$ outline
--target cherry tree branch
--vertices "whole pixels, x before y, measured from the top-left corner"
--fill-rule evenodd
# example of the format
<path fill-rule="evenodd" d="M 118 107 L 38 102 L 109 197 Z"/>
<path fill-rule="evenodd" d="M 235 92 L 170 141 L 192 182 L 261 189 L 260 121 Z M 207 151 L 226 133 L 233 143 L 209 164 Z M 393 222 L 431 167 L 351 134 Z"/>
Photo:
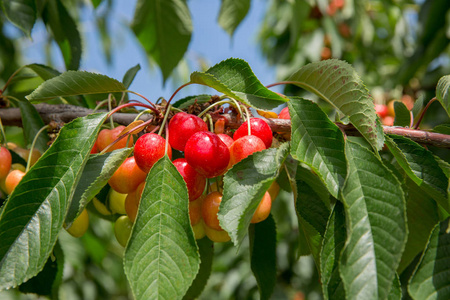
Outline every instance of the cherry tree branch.
<path fill-rule="evenodd" d="M 78 117 L 85 116 L 93 112 L 93 110 L 81 107 L 69 105 L 60 105 L 38 104 L 35 107 L 46 125 L 53 121 L 67 123 Z M 407 137 L 414 141 L 422 144 L 426 144 L 444 148 L 450 148 L 450 135 L 441 134 L 432 132 L 408 128 L 388 126 L 383 126 L 385 134 L 393 134 Z M 0 117 L 3 125 L 10 126 L 17 126 L 21 127 L 23 121 L 21 115 L 19 108 L 0 109 Z M 265 119 L 274 132 L 286 133 L 291 131 L 291 127 L 290 120 L 282 119 Z M 238 128 L 243 122 L 237 119 L 235 114 L 212 114 L 213 122 L 221 118 L 226 119 L 226 126 L 233 129 Z M 114 121 L 123 125 L 127 125 L 133 122 L 137 115 L 132 113 L 115 113 L 113 116 Z M 351 124 L 347 125 L 336 123 L 347 135 L 354 136 L 360 136 L 359 132 Z M 144 121 L 151 119 L 151 115 L 144 115 L 140 118 Z"/>

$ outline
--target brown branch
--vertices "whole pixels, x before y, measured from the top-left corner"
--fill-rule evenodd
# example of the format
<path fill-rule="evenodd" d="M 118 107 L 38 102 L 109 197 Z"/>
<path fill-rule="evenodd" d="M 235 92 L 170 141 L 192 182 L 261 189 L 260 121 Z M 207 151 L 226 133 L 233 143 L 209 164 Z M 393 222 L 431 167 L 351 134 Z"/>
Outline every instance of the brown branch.
<path fill-rule="evenodd" d="M 52 121 L 67 123 L 78 117 L 85 116 L 93 112 L 91 109 L 69 105 L 60 105 L 36 104 L 36 109 L 43 119 L 44 123 L 48 124 Z M 444 148 L 450 148 L 450 135 L 441 134 L 432 132 L 407 128 L 388 126 L 383 126 L 385 134 L 393 134 L 407 137 L 414 141 L 422 144 L 426 144 Z M 0 117 L 4 125 L 9 126 L 22 126 L 22 120 L 19 108 L 0 109 Z M 291 128 L 290 120 L 280 119 L 265 119 L 273 131 L 282 133 L 286 132 L 290 132 Z M 220 118 L 224 118 L 227 126 L 233 129 L 237 128 L 242 124 L 242 120 L 238 121 L 235 114 L 211 114 L 214 121 Z M 137 114 L 129 113 L 115 113 L 113 116 L 115 122 L 124 125 L 128 125 L 136 118 Z M 353 136 L 361 135 L 351 124 L 347 125 L 338 123 L 337 125 L 348 135 Z M 149 119 L 150 115 L 144 115 L 140 118 L 145 121 Z"/>

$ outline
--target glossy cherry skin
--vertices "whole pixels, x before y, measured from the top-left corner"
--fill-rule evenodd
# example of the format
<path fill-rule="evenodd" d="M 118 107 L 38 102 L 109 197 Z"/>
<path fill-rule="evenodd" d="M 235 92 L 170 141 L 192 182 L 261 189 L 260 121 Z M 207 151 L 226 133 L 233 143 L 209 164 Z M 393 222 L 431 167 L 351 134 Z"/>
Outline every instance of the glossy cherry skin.
<path fill-rule="evenodd" d="M 188 139 L 195 133 L 201 131 L 207 131 L 208 129 L 207 125 L 202 119 L 195 115 L 190 114 L 183 112 L 179 112 L 173 116 L 169 123 L 168 127 L 169 131 L 169 142 L 172 147 L 177 150 L 184 151 L 185 146 Z"/>
<path fill-rule="evenodd" d="M 229 163 L 230 157 L 230 153 L 228 148 L 216 134 L 206 131 L 202 131 L 196 133 L 190 137 L 186 144 L 185 151 L 185 157 L 188 163 L 197 171 L 204 176 L 208 178 L 216 177 L 225 173 Z"/>
<path fill-rule="evenodd" d="M 185 158 L 180 158 L 173 161 L 173 163 L 179 172 L 182 176 L 187 186 L 189 197 L 189 201 L 193 201 L 200 197 L 204 190 L 206 183 L 206 178 L 195 170 L 192 166 L 189 165 Z"/>
<path fill-rule="evenodd" d="M 230 161 L 231 165 L 233 165 L 257 151 L 261 151 L 266 149 L 264 142 L 258 137 L 253 135 L 246 135 L 234 141 L 234 142 L 230 148 Z"/>
<path fill-rule="evenodd" d="M 154 164 L 161 158 L 165 155 L 166 140 L 162 137 L 154 133 L 148 133 L 141 136 L 136 142 L 134 149 L 134 154 L 135 160 L 140 169 L 146 173 L 148 173 Z M 170 159 L 172 156 L 172 152 L 171 145 L 168 145 L 168 149 L 167 153 Z"/>
<path fill-rule="evenodd" d="M 375 104 L 375 108 L 376 112 L 379 116 L 380 118 L 384 118 L 389 115 L 387 114 L 389 113 L 388 108 L 386 105 L 382 104 Z"/>
<path fill-rule="evenodd" d="M 251 134 L 260 138 L 264 143 L 267 149 L 272 145 L 273 133 L 267 122 L 260 118 L 251 118 L 250 121 L 251 130 Z M 244 136 L 248 135 L 248 121 L 246 121 L 234 132 L 233 138 L 235 141 L 240 138 Z"/>
<path fill-rule="evenodd" d="M 11 154 L 7 148 L 5 147 L 0 147 L 0 179 L 6 178 L 11 168 L 12 162 L 12 158 Z"/>
<path fill-rule="evenodd" d="M 145 181 L 147 174 L 141 170 L 138 166 L 135 161 L 135 157 L 128 157 L 115 172 L 108 182 L 111 187 L 118 192 L 123 194 L 127 194 L 133 191 L 137 188 L 139 184 Z"/>
<path fill-rule="evenodd" d="M 279 119 L 290 119 L 290 116 L 288 107 L 284 107 L 286 108 L 283 108 L 280 112 L 278 116 Z"/>
<path fill-rule="evenodd" d="M 12 170 L 7 176 L 5 180 L 5 185 L 7 194 L 11 194 L 15 188 L 19 183 L 21 181 L 25 174 L 23 171 L 19 170 Z"/>
<path fill-rule="evenodd" d="M 203 200 L 201 213 L 205 224 L 209 227 L 215 230 L 220 231 L 224 230 L 220 226 L 217 214 L 219 211 L 219 207 L 222 200 L 222 194 L 216 191 L 207 195 Z"/>
<path fill-rule="evenodd" d="M 88 229 L 89 225 L 89 218 L 88 213 L 86 209 L 83 209 L 83 210 L 76 219 L 75 219 L 70 227 L 66 229 L 68 233 L 72 235 L 74 237 L 78 238 L 84 235 Z"/>
<path fill-rule="evenodd" d="M 96 141 L 98 151 L 101 151 L 118 138 L 121 134 L 121 133 L 125 128 L 125 126 L 120 125 L 122 126 L 117 126 L 116 128 L 109 130 L 110 129 L 105 129 L 101 130 Z M 111 152 L 111 151 L 127 147 L 127 143 L 128 135 L 120 140 L 115 144 L 109 148 L 106 152 Z M 133 143 L 133 136 L 132 138 L 131 136 L 129 144 L 128 142 L 128 147 L 131 147 Z"/>
<path fill-rule="evenodd" d="M 251 223 L 258 223 L 265 220 L 269 215 L 271 210 L 272 201 L 269 192 L 266 192 L 258 206 L 253 216 L 252 215 Z"/>
<path fill-rule="evenodd" d="M 219 138 L 226 144 L 228 148 L 230 148 L 234 141 L 230 136 L 226 134 L 221 133 L 217 135 L 219 136 Z"/>

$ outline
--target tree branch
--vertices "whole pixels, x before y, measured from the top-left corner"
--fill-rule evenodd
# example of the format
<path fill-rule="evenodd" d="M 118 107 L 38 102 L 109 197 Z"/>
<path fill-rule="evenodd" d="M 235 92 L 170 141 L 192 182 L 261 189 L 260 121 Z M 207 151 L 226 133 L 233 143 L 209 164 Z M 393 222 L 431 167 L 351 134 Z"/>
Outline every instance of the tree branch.
<path fill-rule="evenodd" d="M 93 112 L 93 110 L 81 107 L 69 105 L 60 105 L 38 104 L 34 106 L 41 116 L 46 125 L 52 121 L 67 123 L 78 117 L 85 116 Z M 407 128 L 388 126 L 383 126 L 385 134 L 393 134 L 407 137 L 414 141 L 422 144 L 426 144 L 444 148 L 450 148 L 450 135 L 441 134 L 432 132 Z M 9 126 L 22 126 L 22 118 L 19 108 L 0 109 L 0 117 L 4 125 Z M 286 133 L 290 132 L 291 128 L 290 120 L 282 119 L 265 119 L 274 132 Z M 213 121 L 224 117 L 227 126 L 233 129 L 237 128 L 242 124 L 242 120 L 237 120 L 236 115 L 230 114 L 212 114 Z M 113 116 L 115 122 L 123 125 L 127 125 L 133 122 L 137 115 L 132 113 L 115 113 Z M 360 136 L 359 132 L 351 124 L 347 125 L 336 123 L 347 135 L 354 136 Z M 140 118 L 145 121 L 152 117 L 148 115 L 144 115 Z"/>

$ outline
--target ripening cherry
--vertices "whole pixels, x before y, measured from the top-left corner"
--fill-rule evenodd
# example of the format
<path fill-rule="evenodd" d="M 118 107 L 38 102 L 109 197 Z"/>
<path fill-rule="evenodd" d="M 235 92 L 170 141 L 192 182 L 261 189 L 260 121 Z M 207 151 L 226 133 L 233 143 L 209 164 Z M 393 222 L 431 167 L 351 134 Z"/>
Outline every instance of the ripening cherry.
<path fill-rule="evenodd" d="M 219 211 L 219 207 L 222 200 L 222 194 L 216 191 L 214 191 L 207 195 L 203 200 L 202 209 L 201 214 L 202 212 L 202 217 L 206 225 L 211 228 L 215 230 L 219 231 L 223 230 L 219 224 L 219 220 L 217 215 Z"/>
<path fill-rule="evenodd" d="M 271 210 L 271 203 L 272 205 L 271 197 L 269 193 L 270 192 L 265 192 L 265 194 L 259 204 L 253 216 L 252 215 L 251 223 L 258 223 L 265 220 L 269 215 Z"/>
<path fill-rule="evenodd" d="M 200 222 L 192 226 L 193 232 L 194 232 L 194 236 L 196 240 L 203 239 L 201 238 L 205 237 L 205 226 L 203 221 L 201 219 Z"/>
<path fill-rule="evenodd" d="M 382 104 L 375 104 L 375 108 L 376 112 L 379 116 L 380 118 L 384 118 L 389 115 L 387 114 L 389 113 L 388 108 L 386 105 Z"/>
<path fill-rule="evenodd" d="M 201 196 L 203 192 L 206 185 L 206 178 L 195 170 L 192 166 L 189 165 L 185 158 L 180 158 L 173 161 L 174 165 L 182 176 L 187 186 L 189 197 L 189 201 L 193 201 Z"/>
<path fill-rule="evenodd" d="M 118 192 L 123 194 L 127 194 L 133 191 L 137 188 L 139 184 L 145 181 L 147 174 L 141 170 L 138 166 L 135 161 L 135 157 L 128 157 L 114 173 L 108 182 L 111 187 Z"/>
<path fill-rule="evenodd" d="M 274 201 L 277 197 L 279 193 L 280 189 L 280 188 L 279 184 L 275 181 L 273 181 L 273 182 L 269 188 L 267 192 L 270 194 L 271 200 L 272 201 Z"/>
<path fill-rule="evenodd" d="M 272 145 L 273 133 L 270 127 L 267 122 L 260 118 L 250 118 L 251 134 L 260 138 L 264 143 L 267 150 Z M 233 138 L 235 141 L 240 138 L 244 136 L 248 135 L 248 121 L 246 121 L 234 132 Z"/>
<path fill-rule="evenodd" d="M 117 240 L 121 246 L 125 247 L 131 235 L 131 231 L 132 229 L 133 223 L 129 218 L 128 216 L 120 216 L 116 221 L 114 227 L 114 232 Z"/>
<path fill-rule="evenodd" d="M 98 212 L 102 215 L 108 216 L 113 214 L 113 213 L 105 204 L 101 202 L 98 198 L 94 197 L 92 201 L 94 206 Z"/>
<path fill-rule="evenodd" d="M 204 230 L 206 235 L 211 241 L 216 242 L 227 242 L 231 240 L 230 236 L 229 235 L 226 231 L 222 230 L 221 231 L 213 229 L 205 224 L 204 226 Z"/>
<path fill-rule="evenodd" d="M 169 123 L 168 127 L 169 131 L 169 142 L 172 147 L 180 151 L 184 151 L 185 146 L 188 139 L 195 133 L 201 131 L 207 131 L 208 129 L 207 125 L 202 119 L 195 115 L 190 114 L 183 112 L 179 112 L 173 116 Z"/>
<path fill-rule="evenodd" d="M 102 151 L 109 145 L 118 138 L 121 134 L 121 133 L 126 127 L 121 125 L 113 129 L 105 129 L 101 130 L 97 138 L 96 144 L 97 144 L 98 151 Z M 127 145 L 128 135 L 120 140 L 115 144 L 109 148 L 106 152 L 111 152 L 111 151 L 127 147 Z M 133 138 L 132 135 L 128 144 L 128 147 L 131 147 L 133 144 Z"/>
<path fill-rule="evenodd" d="M 196 133 L 190 137 L 185 146 L 185 157 L 188 163 L 198 172 L 208 178 L 216 177 L 225 173 L 229 163 L 230 153 L 228 148 L 216 134 L 206 131 L 202 131 Z"/>
<path fill-rule="evenodd" d="M 114 213 L 121 214 L 123 215 L 126 214 L 125 205 L 125 200 L 127 196 L 127 194 L 123 194 L 118 192 L 113 189 L 111 189 L 109 193 L 109 206 L 110 210 Z"/>
<path fill-rule="evenodd" d="M 230 148 L 234 141 L 233 138 L 232 138 L 228 135 L 223 133 L 219 133 L 221 134 L 218 134 L 218 136 L 222 141 L 223 142 L 225 143 L 228 148 Z"/>
<path fill-rule="evenodd" d="M 7 176 L 5 180 L 5 186 L 7 194 L 11 194 L 15 188 L 19 183 L 21 181 L 25 174 L 23 171 L 19 170 L 12 170 Z"/>
<path fill-rule="evenodd" d="M 253 135 L 246 135 L 234 141 L 230 149 L 230 164 L 233 165 L 257 151 L 261 151 L 266 149 L 264 142 L 258 137 Z"/>
<path fill-rule="evenodd" d="M 146 133 L 139 138 L 136 142 L 134 149 L 134 155 L 136 163 L 143 172 L 148 173 L 154 164 L 161 158 L 165 155 L 166 141 L 164 138 L 154 133 Z M 167 153 L 170 159 L 172 156 L 172 151 L 171 146 L 169 143 Z"/>
<path fill-rule="evenodd" d="M 290 119 L 290 116 L 288 107 L 286 107 L 282 109 L 278 115 L 278 118 L 281 119 Z"/>
<path fill-rule="evenodd" d="M 137 188 L 136 190 L 131 192 L 126 196 L 125 203 L 125 209 L 126 213 L 131 221 L 134 222 L 136 218 L 140 201 L 144 187 L 145 187 L 145 182 L 142 182 Z"/>
<path fill-rule="evenodd" d="M 7 148 L 5 147 L 0 147 L 0 179 L 6 178 L 11 168 L 12 162 L 12 158 L 11 154 Z"/>
<path fill-rule="evenodd" d="M 78 238 L 84 235 L 86 232 L 89 226 L 89 218 L 88 213 L 86 209 L 83 209 L 83 210 L 76 219 L 75 219 L 70 227 L 65 230 L 74 237 Z"/>
<path fill-rule="evenodd" d="M 205 196 L 201 196 L 193 201 L 189 202 L 189 214 L 191 225 L 193 226 L 199 223 L 202 219 L 202 206 Z"/>

